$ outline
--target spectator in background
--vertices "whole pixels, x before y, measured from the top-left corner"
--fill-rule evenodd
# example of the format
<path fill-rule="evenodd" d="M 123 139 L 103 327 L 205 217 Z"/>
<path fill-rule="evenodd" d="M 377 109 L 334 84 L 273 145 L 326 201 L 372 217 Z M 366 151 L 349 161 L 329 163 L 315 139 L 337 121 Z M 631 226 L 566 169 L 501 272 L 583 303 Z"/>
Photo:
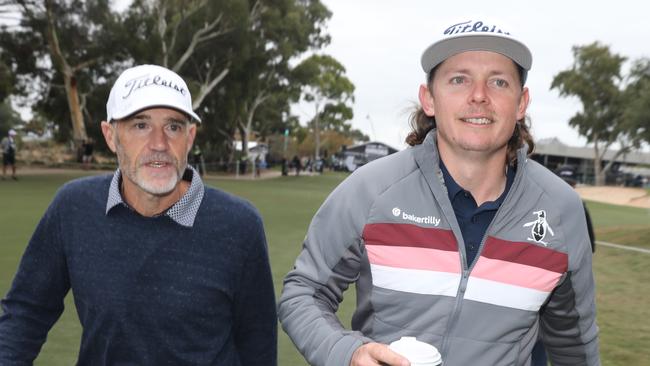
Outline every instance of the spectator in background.
<path fill-rule="evenodd" d="M 83 151 L 82 160 L 82 165 L 83 169 L 89 169 L 92 163 L 93 159 L 94 141 L 93 139 L 89 137 L 89 138 L 85 139 L 82 146 Z"/>
<path fill-rule="evenodd" d="M 287 158 L 284 156 L 283 155 L 281 162 L 281 175 L 283 176 L 287 176 L 288 174 L 288 165 Z"/>
<path fill-rule="evenodd" d="M 254 157 L 255 177 L 260 177 L 261 175 L 261 168 L 262 168 L 260 156 L 258 155 L 256 155 L 255 159 Z"/>
<path fill-rule="evenodd" d="M 191 154 L 192 164 L 195 170 L 199 172 L 200 176 L 203 176 L 205 174 L 204 170 L 204 166 L 202 152 L 197 143 L 193 147 Z"/>
<path fill-rule="evenodd" d="M 295 169 L 295 175 L 298 177 L 301 169 L 301 162 L 300 158 L 296 155 L 295 155 L 292 160 L 292 164 Z"/>
<path fill-rule="evenodd" d="M 8 167 L 10 167 L 12 175 L 11 177 L 13 180 L 17 180 L 16 171 L 16 153 L 17 147 L 16 142 L 16 138 L 17 132 L 13 129 L 8 130 L 8 135 L 1 140 L 0 144 L 2 148 L 3 158 L 3 168 L 2 179 L 4 180 L 6 176 L 6 172 Z"/>

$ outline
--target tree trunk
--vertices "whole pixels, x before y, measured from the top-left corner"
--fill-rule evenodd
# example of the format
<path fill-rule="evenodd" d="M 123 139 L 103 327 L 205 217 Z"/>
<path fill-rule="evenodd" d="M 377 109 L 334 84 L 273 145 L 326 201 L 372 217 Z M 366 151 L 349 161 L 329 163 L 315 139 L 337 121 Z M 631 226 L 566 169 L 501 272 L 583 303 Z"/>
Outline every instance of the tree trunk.
<path fill-rule="evenodd" d="M 601 186 L 605 185 L 605 179 L 604 172 L 602 168 L 602 158 L 598 144 L 597 135 L 594 139 L 594 170 L 595 186 Z"/>
<path fill-rule="evenodd" d="M 315 153 L 314 161 L 318 160 L 320 156 L 320 125 L 319 127 L 320 120 L 319 116 L 320 116 L 319 110 L 320 106 L 319 108 L 320 103 L 316 103 L 316 113 L 314 119 L 314 131 Z"/>
<path fill-rule="evenodd" d="M 240 122 L 237 127 L 239 131 L 240 136 L 242 143 L 242 152 L 243 156 L 248 156 L 248 132 L 243 124 Z"/>
<path fill-rule="evenodd" d="M 75 74 L 70 74 L 67 72 L 63 72 L 64 82 L 73 128 L 73 138 L 76 144 L 80 145 L 87 137 L 83 116 L 80 104 L 80 101 Z"/>
<path fill-rule="evenodd" d="M 73 130 L 73 137 L 77 145 L 80 146 L 83 139 L 87 138 L 83 115 L 81 111 L 77 82 L 76 83 L 75 71 L 96 61 L 96 60 L 87 61 L 80 64 L 74 68 L 70 66 L 65 58 L 60 46 L 58 37 L 51 10 L 51 1 L 45 1 L 46 8 L 47 24 L 46 30 L 48 43 L 53 61 L 63 75 L 65 88 L 69 109 Z"/>
<path fill-rule="evenodd" d="M 595 184 L 597 186 L 604 186 L 605 184 L 605 176 L 604 171 L 602 168 L 602 162 L 600 156 L 597 156 L 594 160 L 594 164 Z"/>
<path fill-rule="evenodd" d="M 248 102 L 245 102 L 244 109 L 245 114 L 246 112 L 246 124 L 242 123 L 238 117 L 238 122 L 237 124 L 240 131 L 242 142 L 242 150 L 245 156 L 248 156 L 248 144 L 251 139 L 251 135 L 253 131 L 253 125 L 254 116 L 258 107 L 269 97 L 263 90 L 256 97 L 250 107 L 248 106 Z"/>

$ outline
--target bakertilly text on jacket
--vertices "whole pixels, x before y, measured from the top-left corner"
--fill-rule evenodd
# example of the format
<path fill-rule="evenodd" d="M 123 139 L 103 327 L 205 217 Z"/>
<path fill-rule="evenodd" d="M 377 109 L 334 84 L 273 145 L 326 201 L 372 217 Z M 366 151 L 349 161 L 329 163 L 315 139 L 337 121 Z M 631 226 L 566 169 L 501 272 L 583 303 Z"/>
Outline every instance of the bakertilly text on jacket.
<path fill-rule="evenodd" d="M 472 267 L 467 268 L 463 239 L 440 172 L 434 129 L 423 143 L 365 165 L 356 171 L 334 190 L 315 215 L 309 227 L 302 251 L 285 280 L 278 308 L 282 326 L 312 366 L 348 366 L 353 353 L 361 344 L 373 341 L 387 344 L 404 336 L 414 336 L 437 347 L 441 351 L 445 366 L 488 365 L 529 365 L 532 348 L 540 331 L 552 360 L 558 365 L 598 365 L 598 331 L 595 320 L 594 289 L 591 252 L 581 200 L 572 188 L 538 163 L 525 157 L 526 146 L 518 151 L 516 176 L 508 195 L 488 228 Z M 335 315 L 345 290 L 356 281 L 357 307 L 352 320 L 352 330 L 345 329 Z"/>

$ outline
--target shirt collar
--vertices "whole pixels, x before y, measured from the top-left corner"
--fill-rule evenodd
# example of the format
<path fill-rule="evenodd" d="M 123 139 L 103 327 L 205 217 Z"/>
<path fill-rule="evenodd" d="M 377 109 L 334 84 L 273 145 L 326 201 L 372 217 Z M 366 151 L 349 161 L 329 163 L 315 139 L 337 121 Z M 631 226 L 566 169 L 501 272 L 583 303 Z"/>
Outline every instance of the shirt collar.
<path fill-rule="evenodd" d="M 453 201 L 454 197 L 460 193 L 465 191 L 453 178 L 449 172 L 443 162 L 440 158 L 439 164 L 450 201 L 454 202 Z M 516 170 L 514 167 L 508 166 L 506 173 L 506 185 L 504 190 L 502 194 L 493 202 L 497 207 L 501 205 L 514 181 Z"/>
<path fill-rule="evenodd" d="M 439 164 L 443 177 L 445 185 L 447 189 L 448 195 L 451 201 L 458 193 L 464 190 L 461 186 L 457 184 L 447 169 L 441 158 Z"/>
<path fill-rule="evenodd" d="M 180 225 L 187 227 L 192 227 L 204 194 L 204 186 L 198 172 L 189 165 L 184 172 L 183 179 L 191 182 L 190 186 L 186 193 L 176 203 L 166 210 L 163 215 L 167 216 Z M 120 191 L 120 184 L 122 177 L 119 167 L 114 174 L 109 189 L 106 210 L 107 215 L 114 207 L 120 204 L 129 207 L 123 200 Z"/>

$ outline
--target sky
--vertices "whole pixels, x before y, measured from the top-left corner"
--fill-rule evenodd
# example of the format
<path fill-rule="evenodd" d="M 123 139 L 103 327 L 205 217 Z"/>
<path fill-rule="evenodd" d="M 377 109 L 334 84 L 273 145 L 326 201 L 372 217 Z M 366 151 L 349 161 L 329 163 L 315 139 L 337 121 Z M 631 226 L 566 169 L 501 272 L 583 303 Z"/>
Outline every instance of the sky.
<path fill-rule="evenodd" d="M 586 45 L 596 41 L 609 46 L 611 51 L 632 60 L 650 56 L 650 27 L 646 24 L 650 5 L 644 2 L 629 0 L 606 1 L 596 0 L 493 1 L 375 0 L 321 0 L 333 13 L 328 25 L 328 32 L 332 38 L 330 45 L 320 52 L 332 55 L 346 67 L 347 76 L 356 85 L 353 126 L 363 131 L 373 140 L 380 141 L 399 149 L 405 148 L 404 139 L 409 132 L 408 116 L 416 104 L 418 86 L 426 80 L 420 65 L 420 57 L 425 48 L 436 40 L 437 34 L 460 18 L 488 18 L 498 20 L 507 25 L 511 32 L 528 46 L 534 57 L 527 83 L 531 97 L 528 113 L 532 122 L 532 132 L 535 140 L 556 137 L 568 145 L 584 147 L 587 141 L 568 125 L 568 120 L 582 108 L 577 98 L 560 97 L 557 90 L 549 90 L 554 75 L 573 66 L 573 45 Z M 628 62 L 623 69 L 627 73 Z"/>

